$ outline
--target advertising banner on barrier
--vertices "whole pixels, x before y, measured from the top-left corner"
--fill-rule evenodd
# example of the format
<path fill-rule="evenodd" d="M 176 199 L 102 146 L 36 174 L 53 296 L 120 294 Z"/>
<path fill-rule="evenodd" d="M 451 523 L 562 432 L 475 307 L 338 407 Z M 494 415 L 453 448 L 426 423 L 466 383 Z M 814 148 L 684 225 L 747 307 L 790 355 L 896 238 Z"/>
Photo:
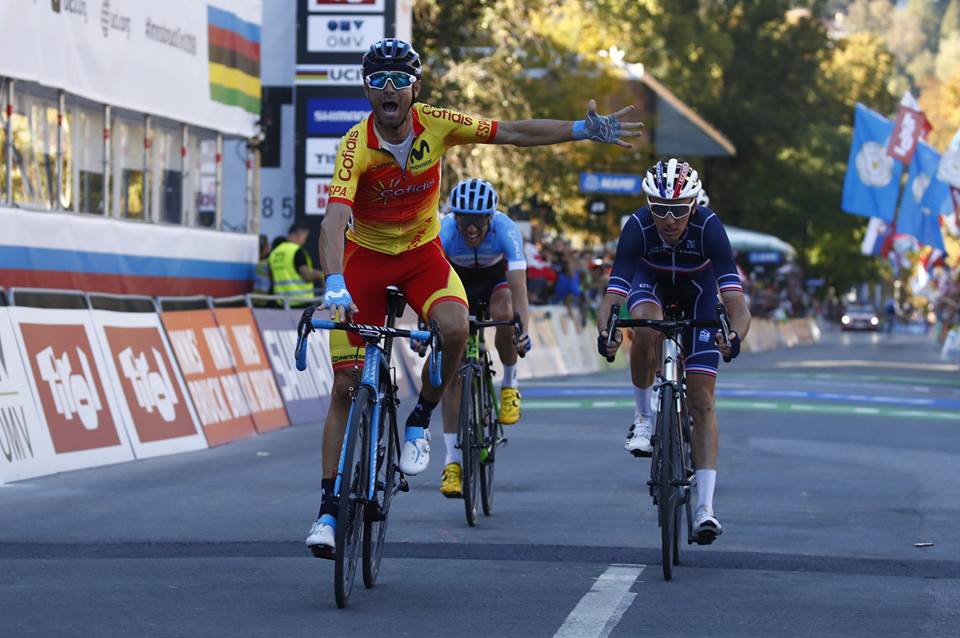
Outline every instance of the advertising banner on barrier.
<path fill-rule="evenodd" d="M 120 416 L 111 387 L 105 380 L 108 374 L 90 314 L 87 310 L 54 310 L 37 308 L 11 307 L 9 311 L 21 351 L 31 391 L 44 416 L 59 471 L 133 460 L 134 456 L 125 431 L 120 425 Z"/>
<path fill-rule="evenodd" d="M 301 311 L 255 308 L 252 311 L 261 334 L 266 352 L 274 372 L 278 386 L 291 422 L 296 424 L 323 420 L 327 412 L 333 381 L 328 342 L 325 334 L 315 335 L 311 338 L 308 350 L 308 366 L 306 371 L 300 373 L 295 366 L 294 354 L 297 338 L 296 328 Z"/>
<path fill-rule="evenodd" d="M 11 324 L 8 308 L 0 308 L 0 483 L 53 473 L 59 470 L 45 422 L 38 413 L 23 365 L 18 344 Z"/>
<path fill-rule="evenodd" d="M 163 331 L 158 315 L 151 313 L 124 313 L 98 310 L 91 313 L 103 347 L 108 372 L 127 433 L 136 456 L 142 458 L 206 448 L 207 442 L 188 396 L 184 382 Z"/>
<path fill-rule="evenodd" d="M 41 2 L 0 2 L 0 24 L 6 25 L 0 43 L 0 74 L 59 88 L 93 100 L 246 137 L 254 135 L 260 112 L 260 28 L 262 8 L 260 0 L 216 0 L 212 3 L 189 0 L 168 0 L 164 2 L 63 0 L 45 0 Z"/>
<path fill-rule="evenodd" d="M 210 310 L 161 312 L 161 318 L 204 430 L 208 443 L 212 446 L 254 434 L 255 430 L 250 408 L 233 364 L 234 358 Z"/>
<path fill-rule="evenodd" d="M 244 392 L 252 411 L 253 420 L 258 431 L 263 432 L 287 426 L 289 422 L 280 393 L 260 338 L 256 323 L 250 308 L 215 308 L 214 315 L 234 355 L 234 365 Z"/>

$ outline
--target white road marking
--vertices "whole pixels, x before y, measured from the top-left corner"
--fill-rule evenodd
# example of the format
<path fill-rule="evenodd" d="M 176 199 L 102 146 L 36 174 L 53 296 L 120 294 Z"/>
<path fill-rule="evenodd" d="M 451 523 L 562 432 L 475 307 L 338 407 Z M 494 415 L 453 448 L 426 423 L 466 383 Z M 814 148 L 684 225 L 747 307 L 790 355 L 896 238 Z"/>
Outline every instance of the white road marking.
<path fill-rule="evenodd" d="M 644 565 L 626 565 L 612 564 L 598 578 L 591 589 L 581 599 L 555 634 L 553 638 L 606 638 L 613 630 L 636 596 L 630 589 L 645 567 Z"/>

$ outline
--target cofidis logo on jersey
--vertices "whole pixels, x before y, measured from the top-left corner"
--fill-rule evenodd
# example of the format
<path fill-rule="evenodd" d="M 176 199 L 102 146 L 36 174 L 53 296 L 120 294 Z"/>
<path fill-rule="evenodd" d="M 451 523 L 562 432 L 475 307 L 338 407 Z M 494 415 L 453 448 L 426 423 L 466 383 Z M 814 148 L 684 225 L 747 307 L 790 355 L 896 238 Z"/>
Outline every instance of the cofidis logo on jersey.
<path fill-rule="evenodd" d="M 307 130 L 309 134 L 328 135 L 342 135 L 371 112 L 369 101 L 365 98 L 313 98 L 307 100 Z"/>

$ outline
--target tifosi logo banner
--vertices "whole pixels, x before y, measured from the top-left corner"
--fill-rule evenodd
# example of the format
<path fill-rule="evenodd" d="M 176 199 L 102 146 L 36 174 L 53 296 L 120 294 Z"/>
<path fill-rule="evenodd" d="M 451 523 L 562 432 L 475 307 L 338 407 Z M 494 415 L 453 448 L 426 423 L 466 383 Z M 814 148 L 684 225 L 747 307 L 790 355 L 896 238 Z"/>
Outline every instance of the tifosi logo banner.
<path fill-rule="evenodd" d="M 347 15 L 334 17 L 330 16 L 312 15 L 308 17 L 307 30 L 307 49 L 311 52 L 364 52 L 371 45 L 384 37 L 384 16 Z"/>
<path fill-rule="evenodd" d="M 45 415 L 56 452 L 61 453 L 120 445 L 120 440 L 111 412 L 105 404 L 104 388 L 88 336 L 83 325 L 52 325 L 22 323 L 20 327 L 41 406 Z"/>
<path fill-rule="evenodd" d="M 164 339 L 156 315 L 116 313 L 94 313 L 103 333 L 117 395 L 123 398 L 120 409 L 138 457 L 205 447 L 195 417 L 191 411 L 184 386 L 171 353 Z"/>

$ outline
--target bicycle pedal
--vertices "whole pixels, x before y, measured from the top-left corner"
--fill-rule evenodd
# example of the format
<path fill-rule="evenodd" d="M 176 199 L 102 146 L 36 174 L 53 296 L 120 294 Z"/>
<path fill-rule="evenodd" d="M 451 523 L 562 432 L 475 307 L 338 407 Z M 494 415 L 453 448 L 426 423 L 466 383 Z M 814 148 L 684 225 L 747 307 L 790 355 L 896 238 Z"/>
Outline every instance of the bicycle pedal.
<path fill-rule="evenodd" d="M 377 522 L 386 520 L 386 517 L 383 513 L 380 507 L 372 507 L 367 509 L 365 520 L 365 522 Z"/>
<path fill-rule="evenodd" d="M 404 492 L 409 492 L 410 488 L 408 482 L 404 479 L 406 478 L 400 478 L 400 479 L 398 483 L 399 491 Z"/>
<path fill-rule="evenodd" d="M 324 545 L 315 545 L 310 547 L 311 553 L 316 558 L 328 560 L 335 560 L 335 549 Z"/>

